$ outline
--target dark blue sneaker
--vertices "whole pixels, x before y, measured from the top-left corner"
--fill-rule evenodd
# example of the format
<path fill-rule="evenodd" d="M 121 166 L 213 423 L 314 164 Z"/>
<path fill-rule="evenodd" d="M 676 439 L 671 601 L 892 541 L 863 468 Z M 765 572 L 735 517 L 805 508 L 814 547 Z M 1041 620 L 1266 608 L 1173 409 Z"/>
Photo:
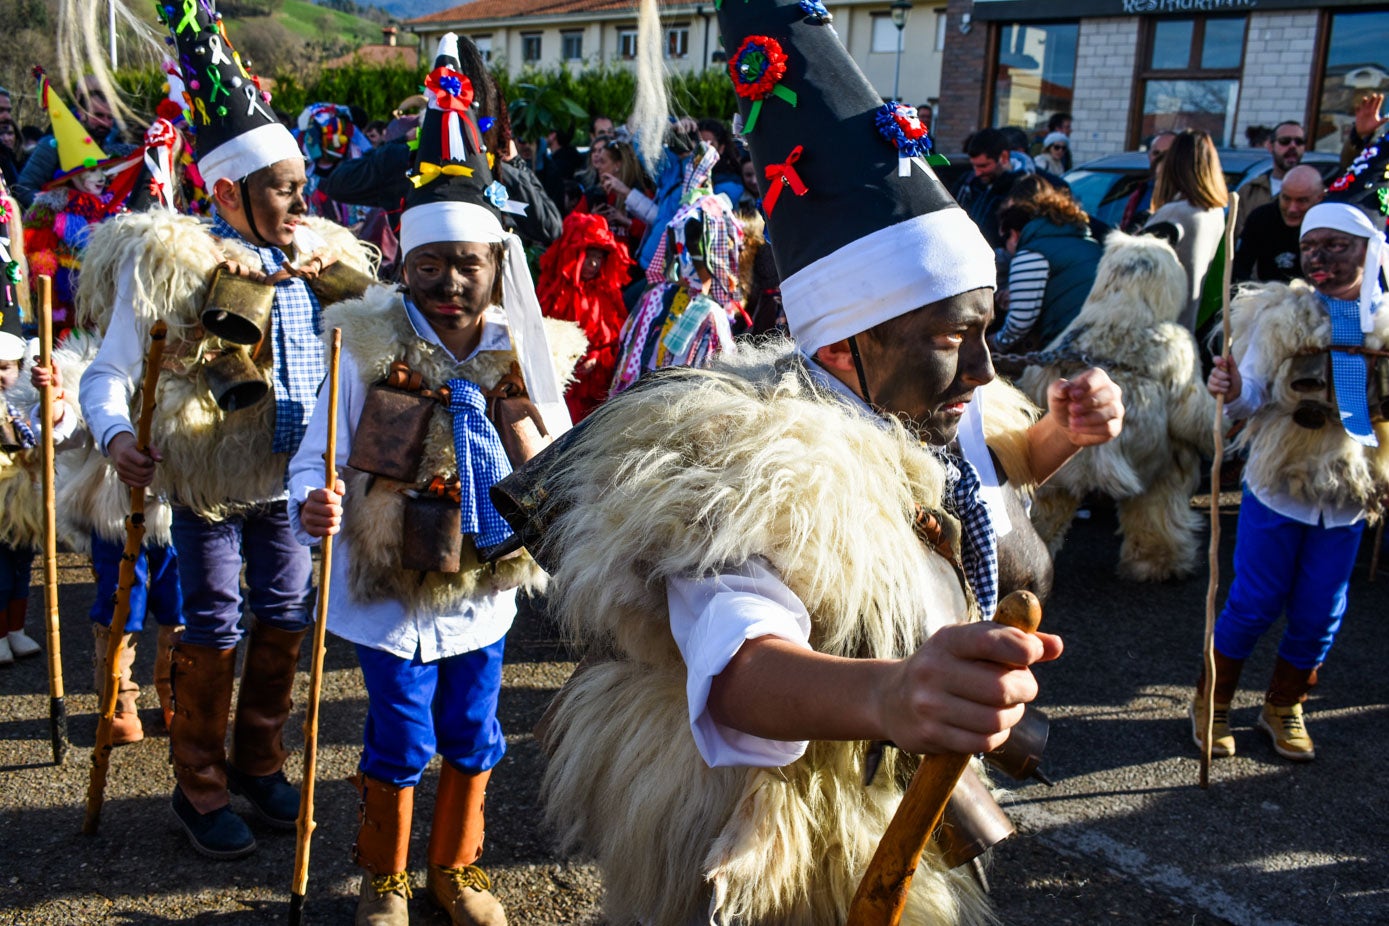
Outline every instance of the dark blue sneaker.
<path fill-rule="evenodd" d="M 216 859 L 237 859 L 251 854 L 257 847 L 254 837 L 246 823 L 228 805 L 206 814 L 198 812 L 176 785 L 171 804 L 175 819 L 188 836 L 195 850 L 205 856 Z"/>
<path fill-rule="evenodd" d="M 287 782 L 283 770 L 264 776 L 252 776 L 242 773 L 229 763 L 227 769 L 229 789 L 234 793 L 246 797 L 257 817 L 273 828 L 285 830 L 296 830 L 299 809 L 299 790 Z"/>

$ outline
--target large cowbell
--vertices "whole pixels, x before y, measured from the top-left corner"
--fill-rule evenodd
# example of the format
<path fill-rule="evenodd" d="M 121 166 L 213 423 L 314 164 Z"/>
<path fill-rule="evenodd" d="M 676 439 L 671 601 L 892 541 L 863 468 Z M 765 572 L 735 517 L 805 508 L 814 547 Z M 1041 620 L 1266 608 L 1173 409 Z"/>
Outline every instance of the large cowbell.
<path fill-rule="evenodd" d="M 231 343 L 250 346 L 259 343 L 269 329 L 271 320 L 275 288 L 273 284 L 240 276 L 219 267 L 214 272 L 201 313 L 201 322 L 208 332 Z"/>

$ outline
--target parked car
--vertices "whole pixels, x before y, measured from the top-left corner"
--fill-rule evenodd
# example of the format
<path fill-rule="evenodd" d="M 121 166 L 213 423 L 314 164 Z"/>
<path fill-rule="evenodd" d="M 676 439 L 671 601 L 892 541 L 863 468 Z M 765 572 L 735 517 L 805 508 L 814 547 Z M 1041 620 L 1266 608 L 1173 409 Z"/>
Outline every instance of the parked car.
<path fill-rule="evenodd" d="M 1074 195 L 1090 215 L 1113 227 L 1119 227 L 1127 201 L 1133 192 L 1147 177 L 1149 166 L 1147 151 L 1131 151 L 1090 160 L 1068 171 L 1065 175 Z M 1234 191 L 1253 178 L 1272 171 L 1272 157 L 1266 150 L 1259 148 L 1225 149 L 1218 150 L 1228 187 Z M 1337 155 L 1324 152 L 1306 152 L 1301 163 L 1317 167 L 1328 181 L 1338 172 L 1339 160 Z"/>

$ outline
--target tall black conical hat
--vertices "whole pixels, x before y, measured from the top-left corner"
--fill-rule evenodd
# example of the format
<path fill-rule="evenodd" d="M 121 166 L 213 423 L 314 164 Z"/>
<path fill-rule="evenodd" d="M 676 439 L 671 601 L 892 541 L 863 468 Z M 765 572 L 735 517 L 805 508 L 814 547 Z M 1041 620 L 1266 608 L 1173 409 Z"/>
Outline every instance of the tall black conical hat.
<path fill-rule="evenodd" d="M 487 77 L 486 73 L 470 73 L 460 62 L 458 46 L 461 40 L 452 32 L 440 39 L 433 68 L 426 77 L 425 90 L 428 106 L 418 136 L 419 142 L 411 175 L 414 188 L 406 197 L 406 208 L 447 200 L 485 202 L 484 191 L 494 182 L 478 122 L 480 115 L 480 101 Z"/>
<path fill-rule="evenodd" d="M 782 278 L 783 303 L 792 332 L 805 349 L 813 350 L 940 299 L 996 284 L 993 254 L 979 232 L 927 164 L 929 139 L 910 108 L 884 102 L 846 51 L 818 0 L 724 0 L 717 15 L 739 104 L 743 131 L 756 169 L 773 252 Z"/>
<path fill-rule="evenodd" d="M 263 91 L 257 78 L 247 68 L 227 35 L 224 19 L 211 0 L 160 0 L 156 9 L 170 32 L 169 42 L 176 48 L 179 67 L 184 83 L 199 168 L 209 191 L 219 179 L 239 180 L 260 169 L 287 159 L 303 158 L 291 133 L 279 122 L 271 108 L 269 94 Z"/>

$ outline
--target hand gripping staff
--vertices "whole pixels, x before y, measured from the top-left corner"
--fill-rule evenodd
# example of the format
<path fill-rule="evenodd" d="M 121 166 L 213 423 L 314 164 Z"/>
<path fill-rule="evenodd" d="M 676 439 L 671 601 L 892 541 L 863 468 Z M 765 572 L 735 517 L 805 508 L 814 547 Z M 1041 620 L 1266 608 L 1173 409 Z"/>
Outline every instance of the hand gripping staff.
<path fill-rule="evenodd" d="M 1216 600 L 1219 584 L 1219 560 L 1220 530 L 1219 511 L 1220 479 L 1224 453 L 1224 394 L 1216 396 L 1213 427 L 1214 451 L 1210 475 L 1210 535 L 1208 551 L 1208 582 L 1203 643 L 1204 692 L 1199 700 L 1199 713 L 1197 719 L 1203 730 L 1199 772 L 1199 787 L 1208 789 L 1212 750 L 1215 676 L 1216 672 L 1213 636 L 1216 616 Z M 1224 236 L 1225 259 L 1222 293 L 1222 328 L 1223 336 L 1222 357 L 1231 358 L 1230 294 L 1235 225 L 1239 201 L 1238 194 L 1232 192 L 1229 199 Z"/>
<path fill-rule="evenodd" d="M 911 882 L 926 845 L 940 822 L 946 803 L 970 760 L 970 755 L 938 754 L 923 757 L 895 814 L 889 824 L 850 904 L 847 926 L 898 926 L 905 907 Z M 1000 602 L 994 621 L 1034 634 L 1041 622 L 1041 604 L 1034 594 L 1024 589 L 1012 592 Z"/>
<path fill-rule="evenodd" d="M 135 579 L 136 564 L 141 552 L 145 531 L 144 513 L 146 488 L 133 486 L 130 490 L 130 512 L 126 519 L 126 540 L 119 568 L 118 583 L 105 664 L 108 671 L 101 693 L 100 712 L 88 791 L 83 832 L 93 836 L 98 829 L 112 747 L 112 724 L 117 702 L 120 671 L 120 656 L 130 611 L 130 598 Z M 167 331 L 166 323 L 158 321 L 150 331 L 150 345 L 146 361 L 136 439 L 138 450 L 148 453 L 151 426 Z"/>
<path fill-rule="evenodd" d="M 56 546 L 55 463 L 53 431 L 53 389 L 51 382 L 40 391 L 40 413 L 42 428 L 42 484 L 44 507 L 44 549 L 45 609 L 50 697 L 50 727 L 54 764 L 62 764 L 68 748 L 67 723 L 61 659 Z M 52 333 L 52 280 L 48 275 L 39 276 L 41 304 L 39 319 L 40 331 L 40 366 L 51 367 Z"/>
<path fill-rule="evenodd" d="M 316 826 L 313 815 L 318 718 L 325 652 L 326 630 L 332 562 L 333 537 L 329 535 L 322 538 L 318 594 L 314 627 L 309 697 L 305 715 L 303 764 L 296 847 L 289 912 L 289 923 L 294 926 L 302 923 L 307 884 L 311 836 Z M 328 382 L 328 427 L 325 454 L 325 487 L 334 490 L 337 483 L 336 466 L 341 328 L 335 328 L 330 348 Z"/>

